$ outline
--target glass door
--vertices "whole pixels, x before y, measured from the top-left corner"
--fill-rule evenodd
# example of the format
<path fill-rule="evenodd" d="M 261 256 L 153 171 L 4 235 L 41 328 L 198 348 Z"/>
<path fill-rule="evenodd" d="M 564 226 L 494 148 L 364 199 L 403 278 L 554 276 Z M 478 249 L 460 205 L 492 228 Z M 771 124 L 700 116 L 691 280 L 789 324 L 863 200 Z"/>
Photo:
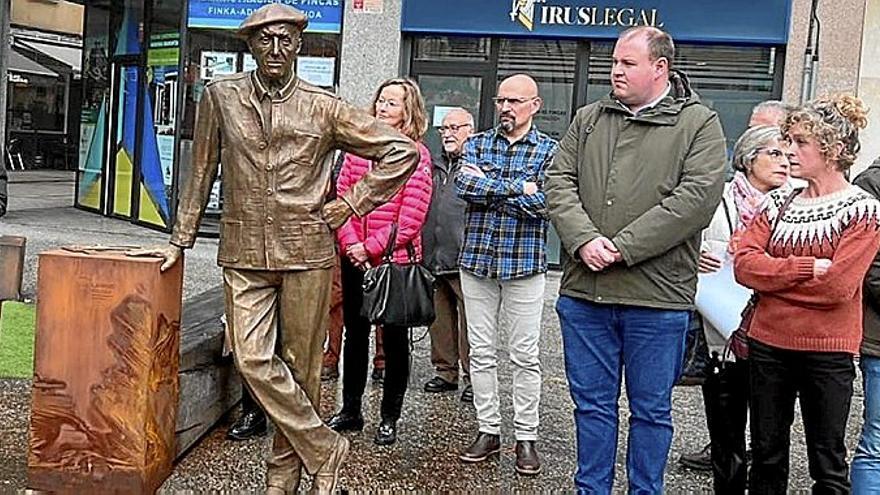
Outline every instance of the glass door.
<path fill-rule="evenodd" d="M 466 76 L 419 74 L 416 78 L 424 97 L 428 116 L 430 129 L 424 140 L 425 145 L 432 151 L 439 153 L 441 149 L 440 137 L 436 130 L 449 110 L 456 107 L 464 108 L 474 116 L 476 123 L 480 114 L 480 107 L 482 83 L 482 78 L 475 76 Z"/>
<path fill-rule="evenodd" d="M 108 174 L 110 178 L 108 195 L 110 202 L 109 208 L 112 215 L 130 219 L 132 215 L 132 194 L 135 176 L 134 171 L 135 167 L 138 105 L 138 90 L 140 74 L 138 66 L 134 63 L 114 63 L 112 69 L 112 98 L 110 111 L 112 119 Z"/>

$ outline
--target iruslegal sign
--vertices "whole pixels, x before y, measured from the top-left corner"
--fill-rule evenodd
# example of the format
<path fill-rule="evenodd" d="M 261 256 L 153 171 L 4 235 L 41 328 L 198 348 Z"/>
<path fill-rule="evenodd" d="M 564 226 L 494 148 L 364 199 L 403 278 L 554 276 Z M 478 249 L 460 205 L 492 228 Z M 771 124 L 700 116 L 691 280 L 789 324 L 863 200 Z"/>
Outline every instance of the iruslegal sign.
<path fill-rule="evenodd" d="M 625 28 L 644 25 L 664 28 L 678 41 L 771 45 L 787 43 L 792 0 L 706 0 L 699 2 L 676 0 L 654 0 L 650 2 L 635 0 L 483 0 L 476 2 L 469 0 L 405 0 L 403 4 L 402 31 L 418 33 L 501 36 L 536 36 L 556 38 L 580 38 L 613 39 Z"/>
<path fill-rule="evenodd" d="M 609 7 L 560 5 L 550 4 L 545 0 L 536 0 L 532 1 L 515 1 L 510 14 L 510 19 L 519 22 L 529 30 L 533 31 L 536 23 L 540 25 L 593 26 L 615 26 L 630 27 L 642 25 L 647 26 L 662 27 L 663 23 L 658 21 L 658 9 L 647 9 L 632 7 Z"/>

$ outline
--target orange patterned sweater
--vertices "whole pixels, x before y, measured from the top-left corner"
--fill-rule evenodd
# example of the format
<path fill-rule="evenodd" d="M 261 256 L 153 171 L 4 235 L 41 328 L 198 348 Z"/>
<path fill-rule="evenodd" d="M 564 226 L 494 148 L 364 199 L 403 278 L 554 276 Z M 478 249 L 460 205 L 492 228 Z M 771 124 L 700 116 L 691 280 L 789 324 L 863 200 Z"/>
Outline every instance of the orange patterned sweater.
<path fill-rule="evenodd" d="M 862 189 L 852 185 L 836 193 L 814 198 L 796 197 L 787 208 L 768 242 L 771 228 L 789 192 L 775 191 L 769 194 L 762 211 L 743 235 L 735 255 L 735 275 L 738 282 L 757 291 L 760 296 L 749 333 L 750 337 L 767 345 L 791 350 L 858 353 L 862 335 L 862 285 L 864 276 L 880 246 L 879 220 L 880 202 Z M 827 273 L 818 277 L 813 277 L 813 263 L 818 258 L 832 259 Z"/>

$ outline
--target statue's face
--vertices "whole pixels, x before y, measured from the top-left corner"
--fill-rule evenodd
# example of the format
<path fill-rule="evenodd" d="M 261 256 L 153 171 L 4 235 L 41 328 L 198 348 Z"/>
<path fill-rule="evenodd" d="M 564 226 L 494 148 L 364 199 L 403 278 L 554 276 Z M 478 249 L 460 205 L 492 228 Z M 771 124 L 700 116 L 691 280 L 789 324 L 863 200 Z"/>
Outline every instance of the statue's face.
<path fill-rule="evenodd" d="M 267 81 L 285 81 L 289 78 L 301 40 L 301 32 L 291 23 L 275 23 L 266 25 L 255 31 L 248 40 L 249 47 L 256 61 L 260 75 Z"/>

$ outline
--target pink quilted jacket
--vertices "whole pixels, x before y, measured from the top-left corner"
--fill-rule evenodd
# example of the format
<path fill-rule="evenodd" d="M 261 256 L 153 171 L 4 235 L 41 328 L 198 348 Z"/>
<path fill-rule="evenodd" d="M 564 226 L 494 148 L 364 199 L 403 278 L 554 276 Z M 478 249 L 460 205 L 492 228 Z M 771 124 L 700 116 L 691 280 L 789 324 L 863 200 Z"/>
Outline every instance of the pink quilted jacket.
<path fill-rule="evenodd" d="M 420 162 L 416 170 L 403 187 L 392 199 L 363 217 L 352 216 L 344 225 L 337 230 L 337 237 L 342 253 L 351 245 L 362 241 L 373 265 L 379 264 L 389 239 L 392 223 L 396 221 L 399 226 L 392 261 L 401 264 L 410 262 L 405 245 L 411 242 L 416 256 L 415 261 L 422 261 L 421 231 L 425 222 L 432 195 L 432 165 L 430 153 L 423 144 L 418 143 L 420 154 Z M 346 154 L 337 181 L 337 194 L 341 196 L 372 168 L 372 161 L 350 154 Z"/>

